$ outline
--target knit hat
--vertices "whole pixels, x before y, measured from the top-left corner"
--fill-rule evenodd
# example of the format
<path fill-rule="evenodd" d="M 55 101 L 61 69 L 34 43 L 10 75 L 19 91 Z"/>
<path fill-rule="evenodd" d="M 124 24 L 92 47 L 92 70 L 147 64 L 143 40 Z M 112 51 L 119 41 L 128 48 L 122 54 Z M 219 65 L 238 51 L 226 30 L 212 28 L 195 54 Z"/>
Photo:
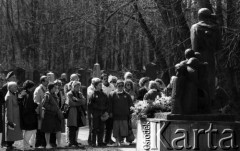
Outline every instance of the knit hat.
<path fill-rule="evenodd" d="M 70 81 L 74 81 L 78 78 L 79 78 L 77 74 L 72 74 L 70 77 Z"/>
<path fill-rule="evenodd" d="M 17 86 L 17 83 L 12 81 L 13 82 L 8 82 L 7 85 L 8 83 L 7 88 L 9 90 L 12 88 L 10 87 Z"/>
<path fill-rule="evenodd" d="M 124 84 L 124 81 L 122 79 L 118 79 L 116 84 L 119 85 L 120 83 Z"/>
<path fill-rule="evenodd" d="M 62 84 L 62 81 L 57 79 L 54 81 L 54 85 L 55 84 L 59 86 L 63 85 Z"/>
<path fill-rule="evenodd" d="M 124 75 L 124 79 L 126 79 L 130 77 L 132 77 L 132 73 L 130 72 L 126 72 Z"/>
<path fill-rule="evenodd" d="M 109 83 L 114 82 L 116 83 L 118 78 L 115 76 L 110 75 L 108 79 L 108 81 Z"/>
<path fill-rule="evenodd" d="M 95 87 L 100 83 L 102 82 L 101 79 L 97 78 L 93 78 L 92 81 L 92 85 Z"/>
<path fill-rule="evenodd" d="M 156 81 L 150 81 L 149 84 L 149 89 L 158 89 L 158 85 Z"/>

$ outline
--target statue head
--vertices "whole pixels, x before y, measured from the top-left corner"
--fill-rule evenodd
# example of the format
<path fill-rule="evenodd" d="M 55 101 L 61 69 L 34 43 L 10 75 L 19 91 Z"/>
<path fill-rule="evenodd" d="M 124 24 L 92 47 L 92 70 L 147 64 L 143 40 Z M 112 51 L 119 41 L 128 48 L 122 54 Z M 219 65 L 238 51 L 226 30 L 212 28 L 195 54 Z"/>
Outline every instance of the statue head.
<path fill-rule="evenodd" d="M 198 15 L 199 20 L 203 21 L 207 20 L 211 19 L 209 20 L 216 18 L 216 15 L 211 13 L 211 11 L 207 8 L 201 8 L 200 10 L 199 8 Z"/>
<path fill-rule="evenodd" d="M 189 48 L 185 50 L 185 57 L 186 59 L 190 59 L 190 58 L 194 57 L 194 51 L 190 48 Z"/>

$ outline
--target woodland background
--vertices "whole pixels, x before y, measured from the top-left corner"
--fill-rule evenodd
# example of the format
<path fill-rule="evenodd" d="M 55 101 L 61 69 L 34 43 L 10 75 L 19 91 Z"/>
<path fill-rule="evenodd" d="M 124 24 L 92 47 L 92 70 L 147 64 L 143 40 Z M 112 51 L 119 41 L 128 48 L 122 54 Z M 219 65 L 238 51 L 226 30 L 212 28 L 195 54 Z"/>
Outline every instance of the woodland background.
<path fill-rule="evenodd" d="M 82 68 L 87 69 L 92 68 L 94 63 L 98 62 L 103 70 L 112 71 L 124 71 L 128 70 L 132 71 L 143 72 L 146 64 L 153 61 L 157 64 L 159 71 L 159 76 L 164 76 L 164 81 L 169 83 L 169 77 L 174 74 L 174 65 L 182 59 L 184 50 L 190 47 L 190 35 L 189 30 L 192 24 L 197 23 L 197 12 L 199 8 L 206 7 L 217 14 L 219 24 L 221 28 L 222 37 L 221 50 L 216 52 L 217 64 L 217 74 L 221 84 L 230 94 L 234 104 L 240 100 L 239 90 L 240 80 L 239 64 L 240 52 L 239 46 L 240 36 L 240 0 L 0 0 L 0 58 L 1 70 L 4 71 L 19 67 L 27 71 L 39 70 L 39 72 L 52 71 L 59 74 L 65 72 L 71 68 Z"/>

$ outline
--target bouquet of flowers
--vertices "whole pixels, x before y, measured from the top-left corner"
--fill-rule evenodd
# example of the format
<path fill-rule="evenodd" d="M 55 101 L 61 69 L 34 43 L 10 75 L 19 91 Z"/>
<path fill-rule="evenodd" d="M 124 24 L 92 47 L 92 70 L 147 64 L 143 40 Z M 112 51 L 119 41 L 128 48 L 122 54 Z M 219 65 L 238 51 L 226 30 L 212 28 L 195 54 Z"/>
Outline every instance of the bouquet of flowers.
<path fill-rule="evenodd" d="M 162 94 L 162 97 L 156 97 L 155 101 L 148 103 L 146 100 L 140 101 L 133 106 L 135 107 L 131 107 L 132 112 L 133 111 L 132 115 L 139 118 L 154 118 L 155 113 L 164 112 L 170 112 L 171 110 L 171 100 L 170 102 L 171 97 L 165 96 L 167 95 Z"/>

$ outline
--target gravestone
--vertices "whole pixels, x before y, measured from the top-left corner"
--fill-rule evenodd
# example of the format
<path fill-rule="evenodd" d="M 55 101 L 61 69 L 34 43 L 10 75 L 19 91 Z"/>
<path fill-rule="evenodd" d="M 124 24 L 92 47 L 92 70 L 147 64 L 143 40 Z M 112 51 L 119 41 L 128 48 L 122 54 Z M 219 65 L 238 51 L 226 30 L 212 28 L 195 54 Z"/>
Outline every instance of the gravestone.
<path fill-rule="evenodd" d="M 151 80 L 155 80 L 157 77 L 157 71 L 158 73 L 157 65 L 154 63 L 152 62 L 146 65 L 146 67 L 145 76 L 150 78 Z"/>
<path fill-rule="evenodd" d="M 33 71 L 31 70 L 27 70 L 26 73 L 25 78 L 28 80 L 32 80 L 33 82 Z"/>
<path fill-rule="evenodd" d="M 48 72 L 47 75 L 49 82 L 49 83 L 53 83 L 55 79 L 55 76 L 53 72 Z"/>
<path fill-rule="evenodd" d="M 100 78 L 101 77 L 101 73 L 100 66 L 97 62 L 95 65 L 94 63 L 93 72 L 93 77 L 97 77 Z"/>
<path fill-rule="evenodd" d="M 80 80 L 81 84 L 85 86 L 87 86 L 87 77 L 86 70 L 82 68 L 80 68 L 79 70 L 78 68 L 78 73 L 82 76 L 78 78 L 80 78 Z"/>
<path fill-rule="evenodd" d="M 15 72 L 16 76 L 18 80 L 18 84 L 21 86 L 26 79 L 25 77 L 26 71 L 23 69 L 19 67 L 17 67 L 14 72 Z"/>
<path fill-rule="evenodd" d="M 33 82 L 36 84 L 40 83 L 40 72 L 38 70 L 34 70 L 33 73 Z"/>

